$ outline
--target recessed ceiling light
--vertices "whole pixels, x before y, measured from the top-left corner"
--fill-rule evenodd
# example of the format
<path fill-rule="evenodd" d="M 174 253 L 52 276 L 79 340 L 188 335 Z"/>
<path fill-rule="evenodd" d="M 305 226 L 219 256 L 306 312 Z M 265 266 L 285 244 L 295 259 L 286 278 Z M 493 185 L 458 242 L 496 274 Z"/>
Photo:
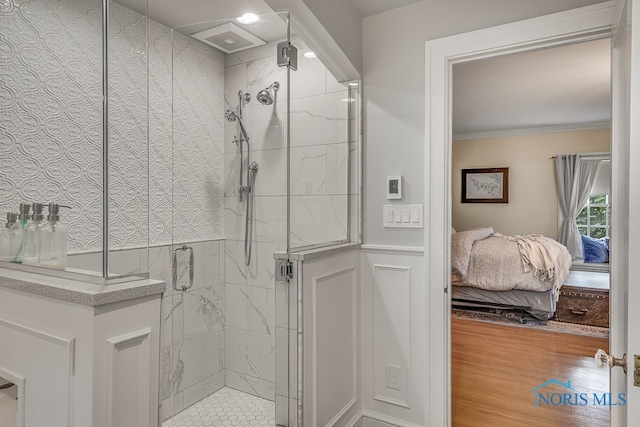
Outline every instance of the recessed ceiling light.
<path fill-rule="evenodd" d="M 235 43 L 235 40 L 230 38 L 226 39 L 223 41 L 228 44 L 232 44 Z"/>
<path fill-rule="evenodd" d="M 246 13 L 241 16 L 242 17 L 237 17 L 236 19 L 239 23 L 244 24 L 249 24 L 257 22 L 260 18 L 259 16 L 253 13 Z"/>
<path fill-rule="evenodd" d="M 316 58 L 317 56 L 314 52 L 310 51 L 304 53 L 304 57 L 311 59 Z"/>

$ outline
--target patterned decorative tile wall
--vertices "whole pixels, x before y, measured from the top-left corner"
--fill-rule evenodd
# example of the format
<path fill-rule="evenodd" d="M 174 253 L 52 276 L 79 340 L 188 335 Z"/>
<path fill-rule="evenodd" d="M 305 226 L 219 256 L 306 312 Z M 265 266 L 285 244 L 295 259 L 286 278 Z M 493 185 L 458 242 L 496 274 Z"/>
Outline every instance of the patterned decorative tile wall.
<path fill-rule="evenodd" d="M 152 198 L 152 244 L 156 239 L 162 239 L 167 226 L 172 224 L 174 241 L 220 239 L 224 237 L 224 148 L 223 144 L 224 130 L 224 54 L 194 39 L 175 31 L 172 34 L 173 48 L 173 98 L 163 96 L 163 107 L 152 105 L 152 111 L 173 108 L 173 192 L 173 223 L 162 224 L 161 218 L 154 217 L 154 213 L 166 208 L 168 200 L 163 197 Z M 166 64 L 171 64 L 171 50 L 159 49 L 150 51 L 150 57 L 157 53 Z M 150 128 L 154 131 L 162 126 L 161 120 L 152 119 Z M 161 142 L 150 146 L 161 148 L 166 145 Z M 152 159 L 156 157 L 156 152 L 151 152 Z M 153 81 L 156 70 L 150 74 Z M 171 73 L 171 68 L 162 71 Z M 158 88 L 167 88 L 158 83 Z"/>
<path fill-rule="evenodd" d="M 8 0 L 0 8 L 0 20 L 2 24 L 2 52 L 0 59 L 1 104 L 0 129 L 0 213 L 16 212 L 20 202 L 45 202 L 53 201 L 72 206 L 72 210 L 63 212 L 70 231 L 69 250 L 81 250 L 100 247 L 102 240 L 102 113 L 101 0 L 70 2 L 54 0 L 17 1 Z"/>
<path fill-rule="evenodd" d="M 110 248 L 142 246 L 148 244 L 222 238 L 224 230 L 223 185 L 224 156 L 223 139 L 223 115 L 224 54 L 179 33 L 172 35 L 167 27 L 149 20 L 149 52 L 146 51 L 146 18 L 114 2 L 110 2 L 109 119 L 109 190 Z M 102 76 L 101 1 L 89 0 L 70 2 L 59 0 L 9 0 L 0 7 L 3 53 L 0 57 L 1 104 L 0 213 L 17 210 L 21 201 L 57 202 L 73 207 L 63 213 L 63 221 L 69 228 L 69 252 L 99 250 L 102 245 Z M 149 59 L 149 96 L 146 87 L 147 55 Z"/>

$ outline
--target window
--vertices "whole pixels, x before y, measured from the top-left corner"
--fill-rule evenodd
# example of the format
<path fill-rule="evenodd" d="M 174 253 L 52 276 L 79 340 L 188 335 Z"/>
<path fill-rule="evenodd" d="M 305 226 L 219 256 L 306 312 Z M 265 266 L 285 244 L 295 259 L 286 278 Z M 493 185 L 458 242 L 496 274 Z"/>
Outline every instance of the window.
<path fill-rule="evenodd" d="M 599 238 L 609 236 L 610 226 L 610 195 L 591 195 L 586 205 L 576 219 L 579 233 L 595 238 Z"/>

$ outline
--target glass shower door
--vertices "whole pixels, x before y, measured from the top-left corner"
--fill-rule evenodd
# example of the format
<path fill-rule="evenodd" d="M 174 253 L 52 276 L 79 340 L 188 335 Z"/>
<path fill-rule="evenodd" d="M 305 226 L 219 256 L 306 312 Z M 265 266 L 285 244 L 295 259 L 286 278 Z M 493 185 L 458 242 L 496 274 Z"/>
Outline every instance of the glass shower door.
<path fill-rule="evenodd" d="M 220 425 L 230 414 L 242 426 L 263 425 L 296 425 L 288 421 L 289 387 L 288 295 L 283 300 L 275 280 L 274 252 L 287 252 L 287 173 L 288 73 L 286 68 L 277 66 L 277 44 L 288 41 L 288 18 L 286 14 L 259 15 L 256 23 L 241 23 L 236 18 L 214 20 L 173 28 L 151 21 L 149 25 L 150 61 L 150 96 L 151 183 L 150 208 L 151 261 L 153 266 L 155 252 L 170 265 L 165 270 L 169 284 L 164 300 L 161 398 L 164 426 L 181 425 L 188 420 L 194 425 Z"/>

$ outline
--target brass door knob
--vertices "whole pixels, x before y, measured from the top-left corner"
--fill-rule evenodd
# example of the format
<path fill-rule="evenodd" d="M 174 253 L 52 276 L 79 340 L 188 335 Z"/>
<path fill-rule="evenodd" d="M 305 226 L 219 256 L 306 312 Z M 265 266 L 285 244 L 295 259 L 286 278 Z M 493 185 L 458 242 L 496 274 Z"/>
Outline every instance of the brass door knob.
<path fill-rule="evenodd" d="M 627 372 L 627 357 L 626 353 L 620 359 L 609 355 L 607 352 L 601 349 L 598 349 L 595 355 L 595 362 L 597 367 L 600 368 L 608 367 L 611 368 L 618 366 L 623 368 L 625 375 Z"/>

